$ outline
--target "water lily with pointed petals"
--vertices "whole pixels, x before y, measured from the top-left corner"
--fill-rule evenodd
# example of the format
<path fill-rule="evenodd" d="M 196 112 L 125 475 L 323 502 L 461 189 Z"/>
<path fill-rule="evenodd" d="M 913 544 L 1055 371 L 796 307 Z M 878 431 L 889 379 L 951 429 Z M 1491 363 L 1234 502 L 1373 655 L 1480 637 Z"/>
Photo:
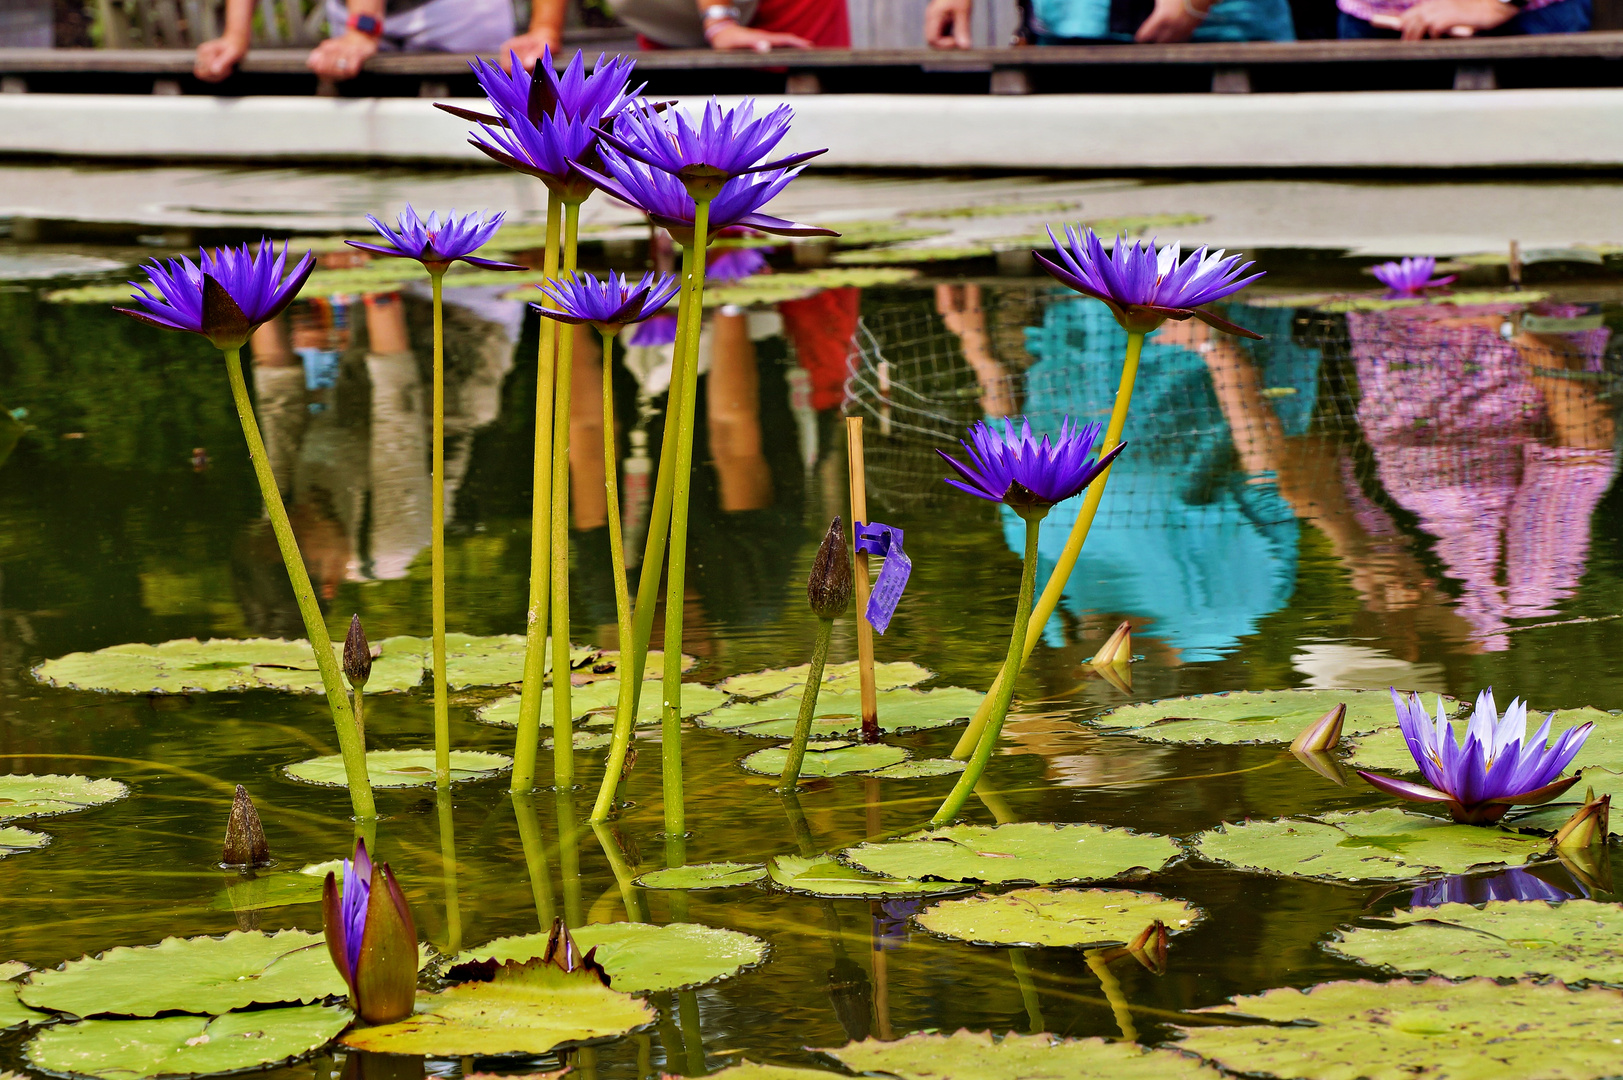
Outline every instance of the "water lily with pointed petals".
<path fill-rule="evenodd" d="M 557 306 L 549 307 L 532 304 L 541 315 L 563 322 L 578 324 L 590 323 L 603 333 L 616 333 L 625 325 L 642 321 L 659 312 L 677 293 L 680 284 L 674 274 L 646 272 L 640 282 L 632 284 L 626 276 L 612 272 L 601 280 L 583 272 L 572 278 L 563 278 L 536 287 Z"/>
<path fill-rule="evenodd" d="M 278 252 L 268 240 L 262 240 L 255 251 L 247 245 L 200 251 L 197 264 L 184 257 L 147 264 L 148 283 L 129 282 L 140 294 L 131 298 L 141 307 L 113 309 L 153 326 L 202 334 L 221 350 L 239 349 L 259 326 L 275 317 L 291 302 L 314 269 L 314 256 L 307 252 L 285 277 L 287 246 Z"/>
<path fill-rule="evenodd" d="M 1490 687 L 1478 696 L 1462 742 L 1457 741 L 1440 697 L 1435 722 L 1427 714 L 1418 694 L 1404 696 L 1392 690 L 1401 730 L 1426 784 L 1418 784 L 1358 769 L 1359 775 L 1376 788 L 1406 800 L 1446 804 L 1456 823 L 1483 824 L 1496 822 L 1512 804 L 1535 805 L 1554 799 L 1578 781 L 1578 774 L 1563 779 L 1560 775 L 1581 748 L 1594 726 L 1589 722 L 1565 731 L 1552 747 L 1547 744 L 1553 712 L 1530 740 L 1526 735 L 1527 707 L 1517 698 L 1499 716 Z"/>
<path fill-rule="evenodd" d="M 432 272 L 442 272 L 455 260 L 486 269 L 506 271 L 526 270 L 524 266 L 476 257 L 472 253 L 487 243 L 501 225 L 505 214 L 497 213 L 483 221 L 479 214 L 468 214 L 459 218 L 453 209 L 442 222 L 437 212 L 431 212 L 425 222 L 409 203 L 398 216 L 396 227 L 391 227 L 371 214 L 368 219 L 386 243 L 382 244 L 346 240 L 349 246 L 375 254 L 415 259 L 423 263 Z"/>
<path fill-rule="evenodd" d="M 650 106 L 633 106 L 618 117 L 612 128 L 602 128 L 603 139 L 617 150 L 652 167 L 678 177 L 695 197 L 713 198 L 727 181 L 739 176 L 791 168 L 827 151 L 823 148 L 766 161 L 787 132 L 794 113 L 788 105 L 780 105 L 757 119 L 754 99 L 746 99 L 738 105 L 724 110 L 714 97 L 706 105 L 697 125 L 678 109 L 659 111 Z"/>
<path fill-rule="evenodd" d="M 1194 317 L 1225 333 L 1252 338 L 1261 337 L 1200 307 L 1235 293 L 1264 275 L 1241 276 L 1254 264 L 1204 247 L 1184 258 L 1177 243 L 1157 248 L 1153 242 L 1128 244 L 1120 235 L 1109 252 L 1091 228 L 1066 227 L 1066 243 L 1061 243 L 1049 229 L 1058 257 L 1057 262 L 1036 251 L 1034 256 L 1052 276 L 1070 288 L 1106 303 L 1121 326 L 1130 333 L 1150 333 L 1169 319 L 1180 321 Z"/>
<path fill-rule="evenodd" d="M 495 116 L 439 102 L 438 109 L 480 124 L 507 125 L 513 117 L 524 117 L 533 124 L 561 109 L 567 118 L 596 117 L 596 123 L 613 117 L 640 93 L 642 88 L 626 89 L 635 62 L 623 56 L 607 57 L 600 53 L 589 75 L 585 70 L 584 53 L 576 52 L 562 74 L 557 72 L 549 46 L 545 47 L 532 75 L 512 53 L 508 69 L 478 58 L 469 64 L 495 112 Z"/>
<path fill-rule="evenodd" d="M 1017 433 L 1011 421 L 1005 418 L 1001 435 L 989 422 L 977 422 L 969 427 L 970 442 L 960 441 L 972 461 L 967 466 L 942 450 L 936 451 L 960 475 L 946 478 L 946 483 L 979 498 L 1008 504 L 1017 510 L 1045 509 L 1082 492 L 1115 458 L 1126 446 L 1123 442 L 1098 458 L 1093 456 L 1102 428 L 1098 423 L 1078 426 L 1067 416 L 1056 439 L 1034 437 L 1029 421 L 1023 421 Z"/>
<path fill-rule="evenodd" d="M 1372 275 L 1389 289 L 1389 297 L 1418 297 L 1425 289 L 1448 285 L 1457 279 L 1457 274 L 1439 278 L 1432 278 L 1436 263 L 1435 257 L 1422 257 L 1406 258 L 1377 265 L 1371 268 Z"/>
<path fill-rule="evenodd" d="M 350 990 L 352 1007 L 363 1020 L 372 1024 L 391 1023 L 405 1018 L 413 1012 L 417 987 L 418 947 L 415 925 L 401 890 L 388 865 L 371 861 L 363 841 L 357 840 L 353 859 L 344 861 L 341 886 L 332 872 L 328 872 L 323 886 L 323 913 L 325 940 L 334 963 Z"/>

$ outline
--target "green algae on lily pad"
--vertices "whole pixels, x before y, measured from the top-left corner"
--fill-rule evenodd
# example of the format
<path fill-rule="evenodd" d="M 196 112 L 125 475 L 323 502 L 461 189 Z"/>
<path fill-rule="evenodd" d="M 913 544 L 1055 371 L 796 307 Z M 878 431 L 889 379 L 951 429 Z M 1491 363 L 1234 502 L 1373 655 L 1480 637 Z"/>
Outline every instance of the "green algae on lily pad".
<path fill-rule="evenodd" d="M 1435 977 L 1422 983 L 1349 981 L 1320 984 L 1304 991 L 1287 988 L 1232 999 L 1232 1004 L 1198 1011 L 1208 1017 L 1253 1017 L 1274 1022 L 1269 1025 L 1187 1027 L 1181 1046 L 1232 1072 L 1321 1080 L 1505 1080 L 1536 1077 L 1540 1080 L 1597 1080 L 1618 1075 L 1623 1057 L 1623 1013 L 1616 990 L 1597 989 L 1571 990 L 1558 983 L 1517 982 L 1507 986 L 1486 978 L 1457 983 Z"/>
<path fill-rule="evenodd" d="M 757 882 L 766 877 L 766 868 L 762 863 L 721 862 L 690 864 L 647 872 L 634 880 L 634 884 L 647 889 L 696 891 L 718 888 L 728 888 Z"/>
<path fill-rule="evenodd" d="M 52 816 L 75 812 L 119 799 L 128 794 L 129 788 L 119 781 L 105 778 L 94 779 L 76 775 L 54 775 L 11 774 L 0 776 L 0 821 Z"/>
<path fill-rule="evenodd" d="M 595 949 L 595 958 L 609 977 L 611 988 L 631 994 L 700 986 L 727 978 L 765 962 L 769 949 L 767 943 L 751 935 L 733 930 L 683 922 L 658 925 L 637 922 L 593 923 L 569 931 L 582 953 Z M 528 962 L 544 955 L 550 934 L 539 933 L 497 939 L 459 955 L 456 964 L 479 960 Z"/>
<path fill-rule="evenodd" d="M 1167 742 L 1254 743 L 1290 743 L 1297 735 L 1338 704 L 1347 705 L 1343 734 L 1350 735 L 1391 727 L 1395 732 L 1396 716 L 1389 691 L 1327 690 L 1281 690 L 1277 691 L 1235 691 L 1158 700 L 1122 706 L 1098 716 L 1093 723 L 1108 729 L 1126 729 L 1126 733 L 1148 740 Z"/>
<path fill-rule="evenodd" d="M 1516 807 L 1501 821 L 1505 825 L 1516 828 L 1533 828 L 1558 831 L 1582 805 L 1586 792 L 1592 789 L 1596 796 L 1611 795 L 1611 806 L 1618 808 L 1617 813 L 1609 815 L 1609 829 L 1612 836 L 1623 836 L 1623 774 L 1606 769 L 1588 767 L 1582 771 L 1579 781 L 1557 800 L 1546 804 L 1526 808 Z"/>
<path fill-rule="evenodd" d="M 959 825 L 925 831 L 899 840 L 858 845 L 840 853 L 840 860 L 871 872 L 899 877 L 996 884 L 1019 882 L 1049 884 L 1110 879 L 1134 869 L 1159 870 L 1180 853 L 1178 847 L 1166 836 L 1089 824 L 1058 824 L 1026 822 L 993 826 Z"/>
<path fill-rule="evenodd" d="M 50 835 L 33 831 L 14 826 L 0 826 L 0 858 L 13 854 L 39 849 L 50 843 Z"/>
<path fill-rule="evenodd" d="M 433 994 L 419 994 L 415 1014 L 397 1023 L 352 1030 L 341 1040 L 346 1046 L 378 1052 L 449 1057 L 547 1053 L 561 1045 L 620 1036 L 654 1021 L 656 1010 L 639 998 L 603 985 L 595 973 L 582 967 L 567 973 L 554 964 L 536 960 L 525 963 L 510 962 L 497 965 L 491 980 L 462 983 Z"/>
<path fill-rule="evenodd" d="M 885 744 L 858 744 L 837 740 L 826 740 L 808 743 L 802 763 L 800 776 L 809 778 L 828 777 L 871 772 L 905 762 L 910 756 L 906 749 Z M 787 759 L 789 747 L 785 745 L 771 747 L 756 751 L 741 759 L 740 763 L 747 771 L 774 776 L 781 775 Z"/>
<path fill-rule="evenodd" d="M 578 718 L 594 712 L 612 712 L 619 702 L 620 683 L 613 679 L 604 679 L 571 688 L 570 703 L 572 715 Z M 682 690 L 682 716 L 690 717 L 711 711 L 729 701 L 729 694 L 694 683 L 684 683 Z M 494 726 L 515 727 L 517 722 L 521 695 L 508 695 L 480 709 L 475 714 L 475 719 Z M 661 717 L 663 684 L 656 679 L 643 683 L 636 720 L 640 724 L 657 723 Z M 543 693 L 540 708 L 541 726 L 551 726 L 553 714 L 552 690 L 548 687 Z"/>
<path fill-rule="evenodd" d="M 767 697 L 802 688 L 810 671 L 809 663 L 790 667 L 772 669 L 732 676 L 717 684 L 718 691 L 747 698 Z M 882 691 L 913 686 L 932 677 L 933 671 L 911 662 L 901 661 L 874 664 L 875 689 Z M 819 692 L 848 692 L 860 689 L 860 669 L 857 661 L 826 665 Z"/>
<path fill-rule="evenodd" d="M 89 1020 L 42 1029 L 23 1050 L 30 1066 L 50 1074 L 96 1077 L 100 1080 L 144 1080 L 155 1077 L 179 1077 L 240 1072 L 291 1062 L 323 1047 L 352 1022 L 352 1013 L 338 1006 L 313 1005 L 231 1013 L 217 1016 L 187 1015 L 135 1020 Z"/>
<path fill-rule="evenodd" d="M 370 750 L 366 755 L 368 772 L 373 787 L 394 788 L 432 785 L 435 781 L 435 750 L 429 748 L 409 750 Z M 449 756 L 451 781 L 462 781 L 489 778 L 511 767 L 511 759 L 505 755 L 489 752 L 452 750 Z M 343 757 L 335 754 L 318 757 L 284 766 L 284 772 L 293 779 L 324 786 L 348 786 Z"/>
<path fill-rule="evenodd" d="M 1240 869 L 1336 881 L 1403 880 L 1434 874 L 1463 874 L 1482 867 L 1521 864 L 1547 850 L 1549 841 L 1497 827 L 1455 824 L 1446 819 L 1390 808 L 1370 811 L 1331 812 L 1311 818 L 1286 818 L 1223 825 L 1203 833 L 1196 839 L 1196 850 L 1202 857 Z"/>
<path fill-rule="evenodd" d="M 1184 931 L 1203 916 L 1200 909 L 1183 901 L 1147 892 L 1104 889 L 1055 889 L 1027 888 L 996 895 L 979 895 L 943 901 L 914 916 L 917 926 L 934 934 L 983 945 L 1077 947 L 1127 943 L 1158 919 L 1173 933 Z"/>
<path fill-rule="evenodd" d="M 1147 1049 L 1133 1042 L 1109 1041 L 1101 1038 L 1065 1039 L 1049 1034 L 1019 1035 L 961 1030 L 949 1035 L 927 1032 L 916 1033 L 894 1041 L 866 1040 L 818 1052 L 863 1075 L 877 1074 L 904 1080 L 1146 1080 L 1218 1080 L 1217 1072 L 1193 1057 L 1173 1049 Z"/>
<path fill-rule="evenodd" d="M 870 898 L 891 898 L 941 895 L 969 891 L 970 886 L 954 882 L 933 882 L 866 873 L 826 856 L 811 858 L 779 854 L 768 861 L 766 870 L 774 885 L 787 891 L 827 898 L 865 897 Z"/>
<path fill-rule="evenodd" d="M 957 774 L 962 772 L 967 764 L 963 761 L 949 758 L 929 758 L 908 760 L 898 764 L 874 771 L 870 775 L 877 778 L 892 779 L 911 779 L 937 777 Z"/>
<path fill-rule="evenodd" d="M 1623 905 L 1574 898 L 1555 905 L 1545 901 L 1492 900 L 1480 908 L 1464 903 L 1398 910 L 1380 920 L 1395 928 L 1347 928 L 1325 948 L 1363 963 L 1388 967 L 1408 975 L 1431 974 L 1452 978 L 1487 977 L 1507 979 L 1553 977 L 1569 984 L 1586 981 L 1623 985 Z"/>
<path fill-rule="evenodd" d="M 977 709 L 985 694 L 962 687 L 944 687 L 927 690 L 895 689 L 877 694 L 880 730 L 889 734 L 948 726 L 966 721 Z M 792 692 L 757 701 L 734 702 L 696 719 L 699 726 L 765 738 L 788 738 L 794 735 L 801 695 Z M 854 689 L 842 692 L 820 692 L 811 730 L 812 738 L 842 737 L 861 731 L 861 693 Z"/>

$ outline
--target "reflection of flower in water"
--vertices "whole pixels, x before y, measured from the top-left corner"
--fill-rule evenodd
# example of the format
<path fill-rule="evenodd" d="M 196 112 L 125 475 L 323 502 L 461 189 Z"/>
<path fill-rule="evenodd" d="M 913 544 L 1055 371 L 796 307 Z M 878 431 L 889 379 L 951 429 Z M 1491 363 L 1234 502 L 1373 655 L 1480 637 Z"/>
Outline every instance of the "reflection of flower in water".
<path fill-rule="evenodd" d="M 875 951 L 892 951 L 900 948 L 910 940 L 910 927 L 909 920 L 925 906 L 926 901 L 921 898 L 884 901 L 876 906 L 872 918 L 872 946 Z"/>
<path fill-rule="evenodd" d="M 1483 875 L 1455 875 L 1430 881 L 1414 889 L 1409 901 L 1409 907 L 1435 907 L 1450 903 L 1481 904 L 1491 900 L 1556 901 L 1589 896 L 1589 892 L 1583 885 L 1559 869 L 1559 864 L 1550 864 L 1548 871 L 1554 876 L 1558 872 L 1563 880 L 1559 885 L 1546 880 L 1523 867 L 1512 867 L 1498 873 Z"/>
<path fill-rule="evenodd" d="M 660 314 L 652 317 L 627 331 L 624 340 L 627 346 L 660 346 L 674 344 L 676 337 L 677 322 L 675 315 Z"/>
<path fill-rule="evenodd" d="M 1043 713 L 1015 713 L 1005 723 L 1006 744 L 1002 753 L 1040 755 L 1048 761 L 1046 779 L 1067 787 L 1092 787 L 1151 779 L 1165 774 L 1170 766 L 1171 749 L 1149 748 L 1135 744 L 1128 753 L 1103 753 L 1102 746 L 1119 744 L 1082 727 L 1069 710 Z"/>

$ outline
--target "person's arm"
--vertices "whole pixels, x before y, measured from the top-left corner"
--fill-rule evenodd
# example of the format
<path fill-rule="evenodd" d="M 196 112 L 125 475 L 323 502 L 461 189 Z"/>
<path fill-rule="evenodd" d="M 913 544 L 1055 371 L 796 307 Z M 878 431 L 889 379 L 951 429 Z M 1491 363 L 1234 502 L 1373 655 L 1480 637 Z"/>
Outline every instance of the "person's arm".
<path fill-rule="evenodd" d="M 973 44 L 971 27 L 973 0 L 930 0 L 926 8 L 924 18 L 924 37 L 930 47 L 940 49 L 969 49 Z"/>
<path fill-rule="evenodd" d="M 1504 0 L 1421 0 L 1399 16 L 1399 29 L 1404 40 L 1457 36 L 1494 29 L 1513 18 L 1522 11 L 1524 6 Z"/>
<path fill-rule="evenodd" d="M 385 15 L 384 0 L 347 0 L 348 28 L 343 34 L 331 37 L 319 44 L 307 58 L 307 65 L 320 77 L 337 81 L 352 78 L 358 74 L 366 61 L 377 52 Z"/>
<path fill-rule="evenodd" d="M 555 56 L 561 48 L 563 23 L 565 14 L 565 0 L 533 0 L 528 31 L 510 39 L 502 45 L 499 58 L 504 68 L 509 64 L 509 54 L 516 54 L 526 69 L 532 69 L 541 56 L 544 49 L 550 49 Z"/>
<path fill-rule="evenodd" d="M 731 4 L 714 0 L 696 0 L 703 24 L 705 38 L 712 48 L 719 50 L 751 50 L 768 53 L 775 47 L 802 49 L 813 48 L 812 42 L 797 35 L 764 30 L 746 26 L 741 23 L 739 9 Z"/>
<path fill-rule="evenodd" d="M 1152 12 L 1135 34 L 1134 41 L 1140 43 L 1174 43 L 1188 41 L 1209 13 L 1213 0 L 1155 0 Z"/>
<path fill-rule="evenodd" d="M 220 37 L 203 42 L 198 46 L 194 66 L 195 77 L 206 82 L 219 82 L 228 77 L 250 49 L 253 0 L 227 0 L 225 11 L 225 26 Z"/>

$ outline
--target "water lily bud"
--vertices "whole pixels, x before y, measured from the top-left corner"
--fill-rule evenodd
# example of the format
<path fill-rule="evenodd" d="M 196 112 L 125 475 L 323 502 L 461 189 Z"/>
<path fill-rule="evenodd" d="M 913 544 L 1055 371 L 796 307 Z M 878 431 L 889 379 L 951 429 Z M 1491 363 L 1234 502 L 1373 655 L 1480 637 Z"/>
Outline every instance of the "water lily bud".
<path fill-rule="evenodd" d="M 342 884 L 332 872 L 326 876 L 323 889 L 323 919 L 326 942 L 334 964 L 350 989 L 352 1007 L 362 1019 L 371 1024 L 392 1023 L 411 1015 L 416 999 L 418 948 L 415 926 L 401 889 L 387 864 L 372 862 L 362 841 L 357 842 L 353 859 L 344 861 Z"/>
<path fill-rule="evenodd" d="M 1154 974 L 1161 975 L 1165 973 L 1167 964 L 1169 937 L 1169 929 L 1162 920 L 1157 919 L 1137 936 L 1128 946 L 1128 951 L 1141 965 Z"/>
<path fill-rule="evenodd" d="M 807 585 L 808 600 L 813 611 L 820 619 L 831 620 L 845 614 L 853 592 L 853 581 L 850 555 L 846 542 L 841 518 L 835 516 L 816 554 Z"/>
<path fill-rule="evenodd" d="M 358 614 L 352 616 L 350 627 L 344 643 L 343 656 L 344 673 L 354 689 L 361 690 L 369 679 L 372 666 L 372 654 Z"/>
<path fill-rule="evenodd" d="M 1131 621 L 1123 621 L 1106 641 L 1097 651 L 1090 662 L 1095 668 L 1118 663 L 1130 663 L 1132 658 Z"/>
<path fill-rule="evenodd" d="M 1555 835 L 1552 842 L 1554 848 L 1559 851 L 1583 850 L 1595 845 L 1605 843 L 1609 830 L 1609 814 L 1610 794 L 1596 798 L 1591 787 L 1587 792 L 1585 802 L 1560 829 Z"/>
<path fill-rule="evenodd" d="M 1331 750 L 1337 746 L 1341 735 L 1346 712 L 1345 703 L 1338 703 L 1294 739 L 1290 746 L 1291 751 L 1303 753 L 1320 752 Z"/>
<path fill-rule="evenodd" d="M 223 848 L 222 863 L 229 866 L 254 867 L 266 865 L 271 862 L 268 844 L 257 812 L 246 789 L 240 783 L 236 787 Z"/>

